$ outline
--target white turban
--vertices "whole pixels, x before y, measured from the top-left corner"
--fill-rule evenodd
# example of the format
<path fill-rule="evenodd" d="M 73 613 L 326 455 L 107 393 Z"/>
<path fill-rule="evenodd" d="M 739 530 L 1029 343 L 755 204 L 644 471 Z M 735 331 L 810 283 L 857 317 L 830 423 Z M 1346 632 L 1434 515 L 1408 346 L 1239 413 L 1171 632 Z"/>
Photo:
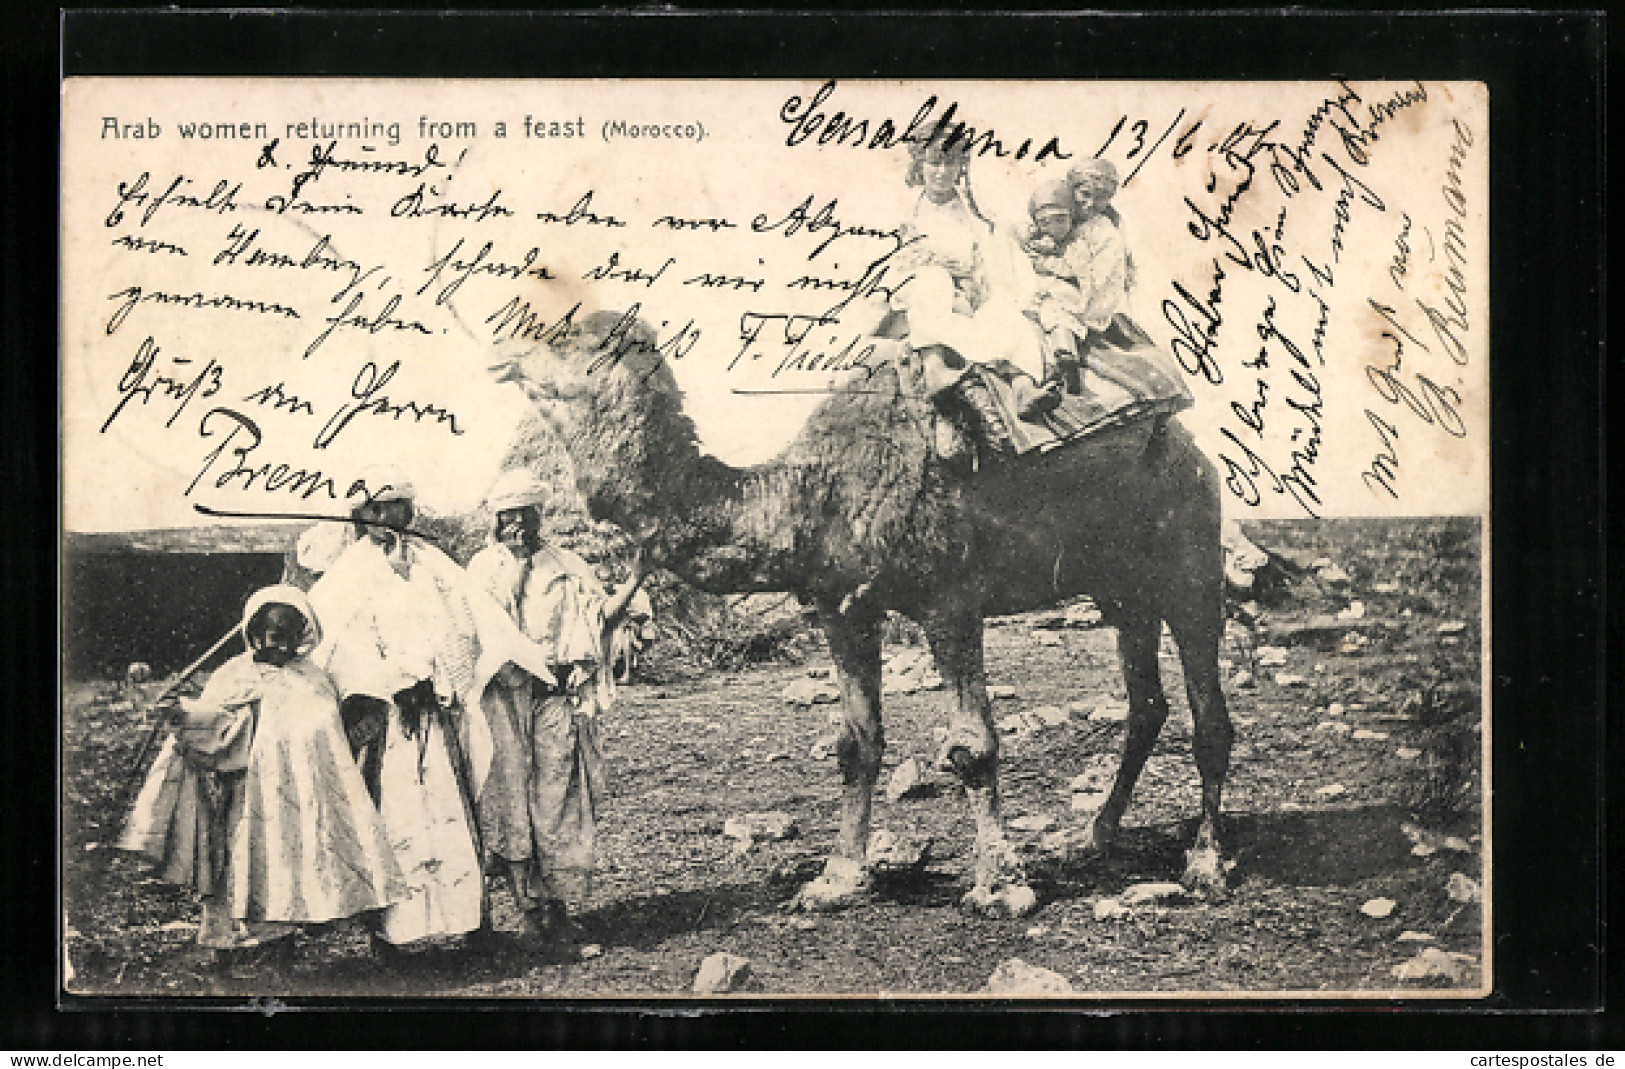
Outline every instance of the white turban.
<path fill-rule="evenodd" d="M 541 507 L 550 497 L 548 489 L 538 477 L 527 469 L 511 469 L 498 476 L 487 495 L 485 504 L 493 513 L 528 507 Z"/>
<path fill-rule="evenodd" d="M 365 469 L 361 474 L 361 478 L 365 483 L 372 502 L 383 502 L 399 500 L 415 503 L 415 489 L 410 479 L 401 468 L 393 465 L 378 465 Z"/>
<path fill-rule="evenodd" d="M 248 629 L 256 614 L 266 605 L 275 604 L 287 605 L 300 613 L 306 625 L 296 651 L 301 654 L 307 654 L 320 644 L 322 635 L 316 615 L 305 593 L 292 585 L 277 584 L 260 589 L 249 598 L 244 609 L 241 627 L 244 639 L 252 650 L 252 644 L 249 640 Z"/>

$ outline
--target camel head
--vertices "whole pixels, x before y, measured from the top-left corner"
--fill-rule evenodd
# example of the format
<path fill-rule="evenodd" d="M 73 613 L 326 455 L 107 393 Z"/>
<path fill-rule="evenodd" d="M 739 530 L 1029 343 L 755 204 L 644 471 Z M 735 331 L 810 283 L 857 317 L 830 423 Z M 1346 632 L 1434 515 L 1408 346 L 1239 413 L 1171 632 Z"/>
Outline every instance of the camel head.
<path fill-rule="evenodd" d="M 512 382 L 525 392 L 544 424 L 571 457 L 577 485 L 592 515 L 634 530 L 680 504 L 682 473 L 699 456 L 693 423 L 682 413 L 682 394 L 663 355 L 658 351 L 654 330 L 633 316 L 601 310 L 549 332 L 542 342 L 509 351 L 491 369 L 498 380 Z"/>

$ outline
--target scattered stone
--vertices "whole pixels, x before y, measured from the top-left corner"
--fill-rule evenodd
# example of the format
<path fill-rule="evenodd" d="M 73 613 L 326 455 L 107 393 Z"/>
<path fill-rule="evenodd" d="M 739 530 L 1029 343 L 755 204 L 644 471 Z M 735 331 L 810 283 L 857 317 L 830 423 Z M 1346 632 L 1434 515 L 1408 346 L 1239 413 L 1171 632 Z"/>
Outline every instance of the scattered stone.
<path fill-rule="evenodd" d="M 1390 735 L 1386 732 L 1367 729 L 1357 729 L 1352 732 L 1352 739 L 1359 741 L 1386 741 Z"/>
<path fill-rule="evenodd" d="M 1403 760 L 1414 760 L 1421 756 L 1422 751 L 1412 747 L 1401 746 L 1396 749 L 1396 756 Z"/>
<path fill-rule="evenodd" d="M 1257 719 L 1253 717 L 1238 716 L 1233 718 L 1233 724 L 1237 727 L 1254 727 L 1257 723 Z"/>
<path fill-rule="evenodd" d="M 1130 910 L 1115 898 L 1106 898 L 1096 902 L 1093 907 L 1093 913 L 1096 921 L 1104 921 L 1129 915 Z"/>
<path fill-rule="evenodd" d="M 737 842 L 736 850 L 741 853 L 749 851 L 760 841 L 780 841 L 793 838 L 799 833 L 799 827 L 793 818 L 782 812 L 765 812 L 749 813 L 727 820 L 723 827 L 723 834 Z"/>
<path fill-rule="evenodd" d="M 1326 708 L 1326 715 L 1333 717 L 1339 717 L 1345 714 L 1346 708 L 1342 702 L 1333 702 Z"/>
<path fill-rule="evenodd" d="M 1425 942 L 1430 943 L 1436 941 L 1436 937 L 1430 934 L 1413 930 L 1405 930 L 1395 939 L 1400 942 Z"/>
<path fill-rule="evenodd" d="M 809 750 L 809 758 L 815 761 L 834 759 L 837 755 L 837 737 L 833 733 L 820 736 L 812 745 Z"/>
<path fill-rule="evenodd" d="M 1182 901 L 1188 897 L 1186 890 L 1180 884 L 1168 882 L 1149 882 L 1132 885 L 1119 896 L 1119 900 L 1124 906 L 1131 907 L 1144 904 L 1164 904 Z"/>
<path fill-rule="evenodd" d="M 1102 619 L 1100 611 L 1094 603 L 1089 601 L 1084 601 L 1068 607 L 1065 611 L 1066 622 L 1069 627 L 1084 629 L 1100 626 Z"/>
<path fill-rule="evenodd" d="M 1006 822 L 1011 829 L 1024 832 L 1046 832 L 1055 826 L 1057 821 L 1052 817 L 1040 814 L 1029 814 L 1012 818 Z"/>
<path fill-rule="evenodd" d="M 998 730 L 1007 734 L 1022 734 L 1032 730 L 1033 726 L 1022 713 L 1018 712 L 1002 717 L 997 723 Z"/>
<path fill-rule="evenodd" d="M 1064 858 L 1070 854 L 1072 847 L 1071 835 L 1065 827 L 1046 833 L 1041 837 L 1037 845 L 1039 851 L 1048 854 L 1060 856 Z"/>
<path fill-rule="evenodd" d="M 125 677 L 127 683 L 134 685 L 144 684 L 152 679 L 152 668 L 145 662 L 134 662 L 127 666 Z"/>
<path fill-rule="evenodd" d="M 1046 926 L 1038 925 L 1027 928 L 1024 934 L 1027 938 L 1041 938 L 1048 934 L 1049 929 Z"/>
<path fill-rule="evenodd" d="M 945 682 L 942 676 L 933 668 L 923 673 L 920 677 L 920 690 L 939 690 L 945 688 Z"/>
<path fill-rule="evenodd" d="M 1068 785 L 1071 791 L 1086 793 L 1102 793 L 1109 790 L 1115 777 L 1116 759 L 1103 755 L 1093 759 L 1088 767 L 1081 773 L 1073 778 Z"/>
<path fill-rule="evenodd" d="M 1339 721 L 1328 720 L 1319 722 L 1316 726 L 1316 730 L 1322 730 L 1331 731 L 1341 734 L 1349 734 L 1352 730 L 1347 723 Z"/>
<path fill-rule="evenodd" d="M 1363 619 L 1365 615 L 1365 607 L 1363 602 L 1356 600 L 1351 602 L 1348 606 L 1337 613 L 1337 618 L 1341 620 L 1356 620 Z"/>
<path fill-rule="evenodd" d="M 1266 568 L 1270 562 L 1270 554 L 1251 542 L 1241 530 L 1239 524 L 1232 520 L 1225 523 L 1221 533 L 1225 580 L 1236 590 L 1246 594 L 1252 590 L 1257 580 L 1257 573 Z"/>
<path fill-rule="evenodd" d="M 888 800 L 895 803 L 908 798 L 921 797 L 932 794 L 932 785 L 927 781 L 924 763 L 918 757 L 910 756 L 902 761 L 893 771 L 887 783 L 886 794 Z"/>
<path fill-rule="evenodd" d="M 1448 953 L 1435 947 L 1430 947 L 1423 950 L 1414 958 L 1393 968 L 1392 972 L 1397 979 L 1414 981 L 1436 979 L 1444 979 L 1452 983 L 1463 983 L 1476 960 L 1471 955 Z"/>
<path fill-rule="evenodd" d="M 791 927 L 801 931 L 810 931 L 816 929 L 817 923 L 813 918 L 805 916 L 798 916 L 791 919 L 790 923 Z"/>
<path fill-rule="evenodd" d="M 1031 965 L 1019 958 L 1012 958 L 1000 964 L 987 981 L 985 989 L 989 994 L 1010 995 L 1031 995 L 1052 996 L 1073 994 L 1072 984 L 1063 976 L 1047 969 Z"/>
<path fill-rule="evenodd" d="M 809 678 L 795 680 L 785 688 L 781 695 L 782 701 L 786 704 L 805 706 L 837 702 L 840 696 L 838 689 L 826 680 Z"/>
<path fill-rule="evenodd" d="M 1376 593 L 1388 595 L 1398 593 L 1400 589 L 1400 585 L 1396 582 L 1390 581 L 1381 581 L 1373 584 L 1371 589 Z"/>
<path fill-rule="evenodd" d="M 1472 853 L 1474 848 L 1470 843 L 1456 836 L 1446 836 L 1441 840 L 1440 845 L 1445 849 L 1462 853 Z"/>
<path fill-rule="evenodd" d="M 908 835 L 900 835 L 884 828 L 872 830 L 866 857 L 870 867 L 882 871 L 917 871 L 929 862 L 932 839 Z"/>
<path fill-rule="evenodd" d="M 1237 688 L 1252 688 L 1256 679 L 1251 671 L 1243 670 L 1236 673 L 1232 680 L 1232 685 Z"/>
<path fill-rule="evenodd" d="M 1028 915 L 1037 908 L 1036 893 L 1027 885 L 1005 885 L 994 891 L 990 891 L 983 887 L 975 887 L 964 896 L 963 903 L 985 916 L 1019 919 Z"/>
<path fill-rule="evenodd" d="M 1103 723 L 1123 723 L 1129 718 L 1130 710 L 1127 701 L 1113 698 L 1098 701 L 1088 717 L 1092 722 Z"/>
<path fill-rule="evenodd" d="M 1306 677 L 1297 674 L 1285 673 L 1277 673 L 1274 678 L 1275 685 L 1283 687 L 1292 687 L 1301 686 L 1307 683 Z"/>
<path fill-rule="evenodd" d="M 1326 560 L 1324 564 L 1316 567 L 1317 579 L 1323 584 L 1335 588 L 1347 587 L 1352 581 L 1347 572 L 1333 562 Z"/>
<path fill-rule="evenodd" d="M 1345 656 L 1362 656 L 1370 642 L 1363 634 L 1355 633 L 1344 637 L 1338 648 L 1338 652 Z"/>
<path fill-rule="evenodd" d="M 182 920 L 176 920 L 156 926 L 156 930 L 162 932 L 188 932 L 195 931 L 197 926 L 193 923 Z"/>
<path fill-rule="evenodd" d="M 1359 908 L 1362 914 L 1375 919 L 1380 919 L 1388 917 L 1396 907 L 1397 903 L 1391 899 L 1379 897 L 1368 900 Z"/>
<path fill-rule="evenodd" d="M 990 699 L 995 700 L 1005 700 L 1017 698 L 1017 692 L 1014 686 L 1002 684 L 987 686 L 987 692 Z"/>
<path fill-rule="evenodd" d="M 1260 646 L 1256 651 L 1256 663 L 1262 667 L 1277 667 L 1284 666 L 1288 661 L 1288 652 L 1285 648 L 1276 646 Z"/>
<path fill-rule="evenodd" d="M 1070 718 L 1088 719 L 1095 707 L 1094 703 L 1078 700 L 1067 702 L 1064 708 Z"/>
<path fill-rule="evenodd" d="M 1447 883 L 1447 894 L 1452 901 L 1469 904 L 1481 902 L 1482 896 L 1482 891 L 1479 883 L 1462 873 L 1458 872 L 1452 874 Z"/>
<path fill-rule="evenodd" d="M 1332 798 L 1340 796 L 1346 793 L 1346 787 L 1339 783 L 1333 783 L 1318 788 L 1314 793 L 1318 796 L 1326 798 Z"/>
<path fill-rule="evenodd" d="M 1453 620 L 1451 621 L 1446 621 L 1438 625 L 1437 632 L 1441 636 L 1458 635 L 1466 631 L 1468 625 L 1463 621 Z"/>
<path fill-rule="evenodd" d="M 704 959 L 696 973 L 692 989 L 695 994 L 705 995 L 730 993 L 737 990 L 748 977 L 750 970 L 750 963 L 748 959 L 725 953 L 715 953 Z"/>
<path fill-rule="evenodd" d="M 787 752 L 781 751 L 775 751 L 768 754 L 764 759 L 765 762 L 770 763 L 790 760 L 790 756 Z"/>
<path fill-rule="evenodd" d="M 1066 723 L 1070 717 L 1061 707 L 1054 705 L 1042 705 L 1028 711 L 1028 716 L 1041 722 L 1044 726 L 1053 727 Z"/>
<path fill-rule="evenodd" d="M 1429 857 L 1436 853 L 1437 849 L 1433 846 L 1424 842 L 1417 842 L 1412 847 L 1411 852 L 1413 856 L 1422 857 Z"/>
<path fill-rule="evenodd" d="M 602 956 L 603 952 L 602 946 L 598 944 L 586 944 L 580 948 L 579 955 L 582 960 L 592 960 Z"/>

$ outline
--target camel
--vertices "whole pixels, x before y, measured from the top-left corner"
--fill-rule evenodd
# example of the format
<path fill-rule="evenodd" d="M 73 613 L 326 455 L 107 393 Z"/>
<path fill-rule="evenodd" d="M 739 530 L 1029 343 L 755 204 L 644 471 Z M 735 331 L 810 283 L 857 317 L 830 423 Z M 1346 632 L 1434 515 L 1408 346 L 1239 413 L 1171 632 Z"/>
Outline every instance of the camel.
<path fill-rule="evenodd" d="M 990 913 L 1023 913 L 1034 901 L 1021 864 L 1005 837 L 998 788 L 999 741 L 985 684 L 983 618 L 1044 607 L 1079 594 L 1091 595 L 1116 636 L 1131 709 L 1113 788 L 1079 844 L 1085 851 L 1109 850 L 1136 781 L 1169 712 L 1157 661 L 1164 621 L 1178 646 L 1194 723 L 1193 749 L 1201 783 L 1201 821 L 1186 858 L 1184 881 L 1195 890 L 1222 894 L 1225 877 L 1219 838 L 1221 796 L 1233 737 L 1217 664 L 1224 620 L 1219 490 L 1216 470 L 1177 419 L 1134 424 L 1097 439 L 969 472 L 941 459 L 933 443 L 933 405 L 912 388 L 907 358 L 857 372 L 820 404 L 796 439 L 775 460 L 737 469 L 701 451 L 670 367 L 655 349 L 653 332 L 613 312 L 597 312 L 565 336 L 493 364 L 498 378 L 521 385 L 571 459 L 579 489 L 593 518 L 615 522 L 644 542 L 648 560 L 711 592 L 789 591 L 815 607 L 837 670 L 842 714 L 836 750 L 844 785 L 838 840 L 820 875 L 797 892 L 803 909 L 839 909 L 862 899 L 871 885 L 866 861 L 873 795 L 883 756 L 881 626 L 889 608 L 919 623 L 954 702 L 942 761 L 964 784 L 977 827 L 969 905 Z"/>

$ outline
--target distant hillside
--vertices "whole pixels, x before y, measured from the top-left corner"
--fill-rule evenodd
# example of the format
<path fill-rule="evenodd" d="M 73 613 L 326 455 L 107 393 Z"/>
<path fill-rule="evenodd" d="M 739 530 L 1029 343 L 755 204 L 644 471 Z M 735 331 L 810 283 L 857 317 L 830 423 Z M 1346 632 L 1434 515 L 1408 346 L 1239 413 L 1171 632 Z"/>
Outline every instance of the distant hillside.
<path fill-rule="evenodd" d="M 64 532 L 63 547 L 69 552 L 90 553 L 149 552 L 165 553 L 281 553 L 287 550 L 307 524 L 300 522 L 269 523 L 209 526 L 95 533 Z"/>

